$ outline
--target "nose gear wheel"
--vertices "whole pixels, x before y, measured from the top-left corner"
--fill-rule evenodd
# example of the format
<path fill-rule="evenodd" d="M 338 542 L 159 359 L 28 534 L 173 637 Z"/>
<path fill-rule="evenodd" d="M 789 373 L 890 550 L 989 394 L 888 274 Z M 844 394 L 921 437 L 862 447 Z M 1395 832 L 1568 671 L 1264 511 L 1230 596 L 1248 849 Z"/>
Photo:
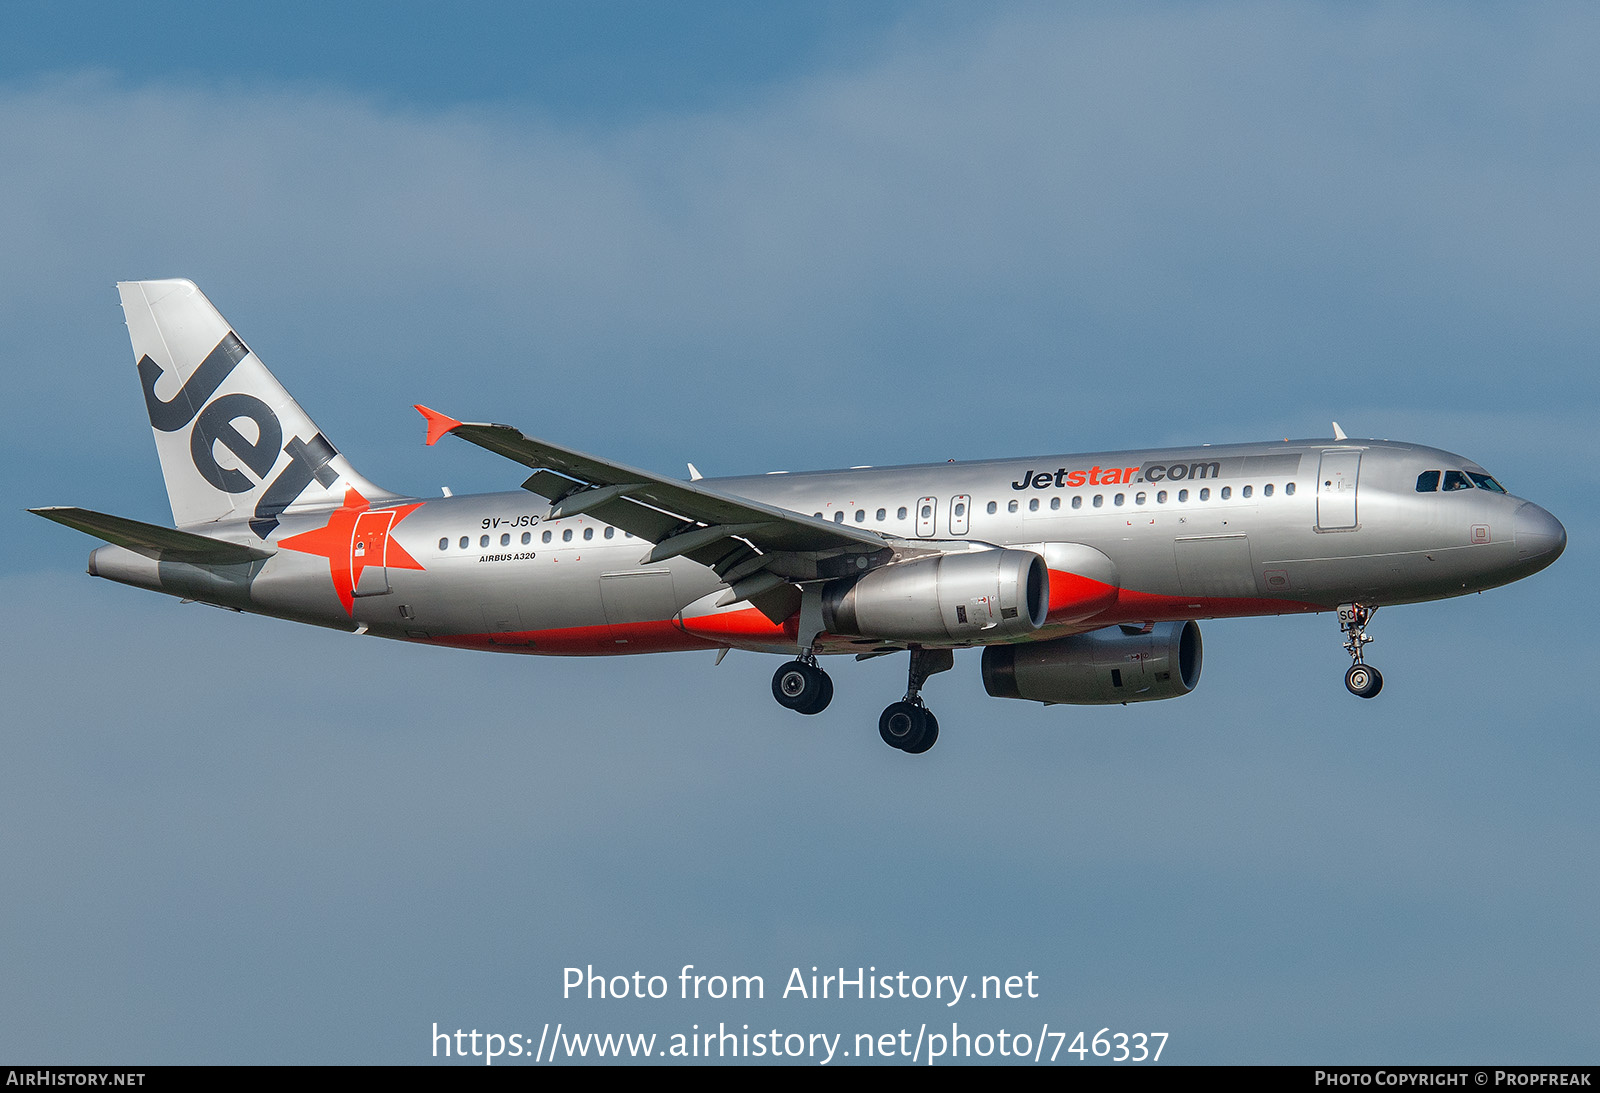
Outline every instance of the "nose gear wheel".
<path fill-rule="evenodd" d="M 1352 694 L 1364 698 L 1373 698 L 1382 690 L 1383 678 L 1378 669 L 1364 662 L 1364 647 L 1375 639 L 1366 633 L 1366 627 L 1377 608 L 1353 603 L 1340 605 L 1338 609 L 1341 631 L 1347 636 L 1343 646 L 1351 657 L 1352 663 L 1345 677 L 1345 685 Z"/>

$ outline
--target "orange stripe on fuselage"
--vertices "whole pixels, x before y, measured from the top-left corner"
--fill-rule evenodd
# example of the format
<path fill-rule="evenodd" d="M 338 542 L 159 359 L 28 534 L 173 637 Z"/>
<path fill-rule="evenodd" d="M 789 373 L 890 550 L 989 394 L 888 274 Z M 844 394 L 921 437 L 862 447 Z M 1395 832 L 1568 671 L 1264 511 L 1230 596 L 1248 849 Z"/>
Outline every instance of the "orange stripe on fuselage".
<path fill-rule="evenodd" d="M 1050 574 L 1050 609 L 1048 625 L 1077 620 L 1092 623 L 1096 627 L 1130 622 L 1169 621 L 1219 617 L 1245 617 L 1326 611 L 1331 606 L 1304 601 L 1258 597 L 1198 597 L 1151 593 L 1116 587 L 1075 574 L 1052 570 Z"/>
<path fill-rule="evenodd" d="M 731 645 L 791 645 L 797 640 L 798 616 L 776 625 L 757 609 L 750 608 L 690 618 L 515 632 L 448 635 L 413 640 L 443 646 L 538 655 L 597 656 L 708 649 Z M 1120 589 L 1079 575 L 1051 571 L 1051 607 L 1046 632 L 1069 624 L 1073 633 L 1117 624 L 1317 612 L 1332 609 L 1327 605 L 1294 600 L 1253 597 L 1187 597 Z M 825 647 L 835 636 L 824 634 L 819 638 Z M 858 651 L 852 645 L 837 651 Z M 1041 631 L 1039 638 L 1054 636 Z"/>
<path fill-rule="evenodd" d="M 773 622 L 764 614 L 753 607 L 734 611 L 719 612 L 679 620 L 678 624 L 686 632 L 718 643 L 793 644 L 798 641 L 798 613 L 779 625 Z"/>
<path fill-rule="evenodd" d="M 671 620 L 529 631 L 446 635 L 416 640 L 431 644 L 482 650 L 545 655 L 595 656 L 710 649 L 720 647 L 721 643 L 700 638 L 684 632 Z"/>
<path fill-rule="evenodd" d="M 1069 572 L 1050 570 L 1049 575 L 1049 610 L 1047 618 L 1048 623 L 1059 623 L 1089 618 L 1115 605 L 1119 590 L 1114 586 Z"/>

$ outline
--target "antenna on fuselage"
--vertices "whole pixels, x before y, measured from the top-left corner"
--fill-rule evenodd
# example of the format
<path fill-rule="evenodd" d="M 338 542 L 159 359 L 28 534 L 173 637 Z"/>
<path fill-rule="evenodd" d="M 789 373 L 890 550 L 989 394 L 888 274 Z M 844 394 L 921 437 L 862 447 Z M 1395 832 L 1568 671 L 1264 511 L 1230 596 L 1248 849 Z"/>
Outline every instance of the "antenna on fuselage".
<path fill-rule="evenodd" d="M 1337 421 L 1332 421 L 1333 438 L 1338 441 L 1343 441 L 1348 439 L 1344 432 Z"/>

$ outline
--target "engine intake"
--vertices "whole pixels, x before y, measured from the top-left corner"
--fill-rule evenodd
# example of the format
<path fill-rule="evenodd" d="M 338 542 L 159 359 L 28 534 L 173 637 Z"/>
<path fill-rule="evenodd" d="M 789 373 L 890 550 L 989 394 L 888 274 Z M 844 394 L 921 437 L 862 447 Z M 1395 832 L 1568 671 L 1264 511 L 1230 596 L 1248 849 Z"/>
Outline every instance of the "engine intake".
<path fill-rule="evenodd" d="M 953 553 L 892 565 L 871 572 L 852 583 L 839 582 L 824 591 L 824 623 L 830 633 L 895 641 L 944 643 L 972 640 L 991 641 L 1032 633 L 1044 624 L 1049 608 L 1049 571 L 1042 557 L 1032 552 L 1007 549 L 988 549 L 965 553 Z"/>
<path fill-rule="evenodd" d="M 1192 691 L 1200 678 L 1204 650 L 1198 625 L 1191 621 L 1158 623 L 1147 633 L 1117 626 L 1047 642 L 986 647 L 981 663 L 985 690 L 993 697 L 1016 698 L 1051 704 L 1111 704 L 1179 697 Z"/>

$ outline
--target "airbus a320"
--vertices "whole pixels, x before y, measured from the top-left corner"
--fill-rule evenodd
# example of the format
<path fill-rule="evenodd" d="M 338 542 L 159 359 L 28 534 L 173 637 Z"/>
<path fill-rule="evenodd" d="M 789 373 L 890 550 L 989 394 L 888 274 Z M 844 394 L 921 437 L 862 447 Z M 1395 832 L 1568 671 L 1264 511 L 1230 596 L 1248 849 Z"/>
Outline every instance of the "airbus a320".
<path fill-rule="evenodd" d="M 530 437 L 508 425 L 464 422 L 420 405 L 429 446 L 451 434 L 532 470 L 516 491 L 474 496 L 419 498 L 385 491 L 353 468 L 190 280 L 152 280 L 118 285 L 175 524 L 171 528 L 69 506 L 30 510 L 107 541 L 90 555 L 89 574 L 217 606 L 424 644 L 552 656 L 742 649 L 788 656 L 771 681 L 776 702 L 801 714 L 820 714 L 834 693 L 821 656 L 908 654 L 907 691 L 878 718 L 883 741 L 912 755 L 933 747 L 940 725 L 921 697 L 929 677 L 952 667 L 954 649 L 982 646 L 982 679 L 989 695 L 1052 704 L 1124 703 L 1184 696 L 1198 684 L 1203 658 L 1197 619 L 1336 611 L 1350 663 L 1344 682 L 1355 696 L 1374 698 L 1384 681 L 1364 655 L 1376 608 L 1481 592 L 1548 567 L 1565 549 L 1565 528 L 1545 509 L 1510 494 L 1476 462 L 1435 448 L 1379 440 L 1321 439 L 722 478 L 673 478 Z"/>

